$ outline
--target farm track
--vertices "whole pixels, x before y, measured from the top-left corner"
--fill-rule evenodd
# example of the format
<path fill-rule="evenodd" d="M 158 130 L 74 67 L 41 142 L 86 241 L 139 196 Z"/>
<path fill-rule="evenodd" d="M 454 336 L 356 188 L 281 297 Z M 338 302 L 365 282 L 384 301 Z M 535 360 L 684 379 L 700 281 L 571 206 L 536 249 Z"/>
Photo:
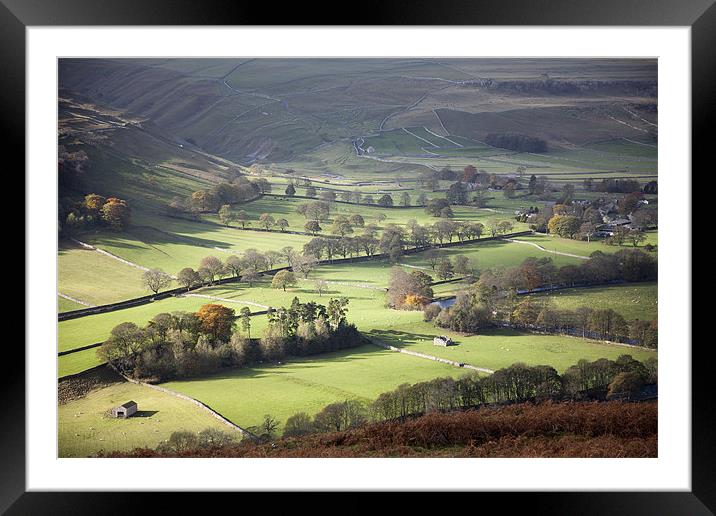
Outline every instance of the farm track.
<path fill-rule="evenodd" d="M 507 241 L 515 243 L 530 245 L 535 247 L 545 252 L 553 254 L 571 257 L 579 259 L 587 260 L 590 258 L 587 256 L 579 255 L 550 250 L 549 250 L 538 244 L 515 239 L 504 239 Z"/>

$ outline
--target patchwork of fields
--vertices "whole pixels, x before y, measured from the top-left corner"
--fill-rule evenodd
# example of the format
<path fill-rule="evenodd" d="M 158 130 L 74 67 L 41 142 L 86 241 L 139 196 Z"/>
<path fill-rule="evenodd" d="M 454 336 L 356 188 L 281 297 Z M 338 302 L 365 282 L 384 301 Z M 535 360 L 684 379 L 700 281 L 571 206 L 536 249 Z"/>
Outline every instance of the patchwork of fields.
<path fill-rule="evenodd" d="M 641 186 L 658 178 L 656 62 L 607 60 L 571 64 L 566 60 L 439 59 L 395 59 L 208 59 L 95 60 L 63 59 L 60 64 L 59 141 L 64 153 L 87 153 L 60 196 L 64 232 L 58 252 L 58 312 L 108 304 L 150 294 L 142 279 L 144 269 L 160 269 L 173 276 L 186 267 L 198 269 L 203 258 L 241 256 L 247 251 L 284 251 L 271 268 L 284 265 L 287 247 L 300 254 L 310 239 L 298 207 L 309 202 L 307 187 L 338 194 L 391 195 L 396 208 L 333 202 L 317 236 L 333 236 L 331 225 L 340 216 L 362 215 L 365 225 L 375 225 L 377 241 L 392 223 L 406 230 L 413 221 L 436 233 L 439 220 L 417 204 L 419 195 L 442 200 L 456 181 L 479 170 L 486 203 L 477 208 L 472 184 L 467 205 L 452 205 L 452 221 L 484 223 L 484 238 L 499 220 L 511 221 L 514 233 L 530 229 L 515 219 L 516 212 L 579 200 L 596 201 L 600 209 L 625 197 L 613 184 L 597 186 L 603 179 L 637 179 Z M 58 353 L 59 379 L 102 365 L 95 346 L 107 340 L 114 326 L 128 321 L 143 327 L 158 314 L 197 310 L 209 302 L 254 312 L 291 305 L 294 298 L 324 304 L 336 296 L 349 299 L 347 319 L 377 345 L 241 368 L 225 368 L 213 375 L 167 381 L 163 386 L 204 402 L 241 427 L 252 427 L 271 414 L 283 426 L 287 418 L 300 411 L 313 415 L 330 403 L 351 399 L 369 402 L 402 384 L 467 374 L 466 369 L 382 348 L 381 344 L 493 370 L 517 363 L 552 366 L 561 372 L 580 360 L 613 359 L 626 353 L 641 361 L 657 357 L 657 351 L 586 339 L 493 328 L 470 335 L 444 330 L 423 320 L 423 312 L 389 309 L 386 299 L 392 267 L 422 271 L 437 281 L 436 264 L 423 252 L 402 255 L 397 265 L 385 259 L 322 264 L 284 289 L 273 288 L 268 275 L 250 285 L 237 280 L 137 306 L 58 322 Z M 59 405 L 59 456 L 74 457 L 161 444 L 176 430 L 229 429 L 189 402 L 133 383 L 116 383 L 92 390 L 84 397 Z M 445 258 L 467 257 L 478 275 L 486 269 L 517 266 L 530 257 L 551 259 L 556 267 L 583 264 L 593 252 L 615 253 L 632 245 L 614 246 L 535 233 L 510 240 L 485 240 L 441 249 Z M 658 290 L 656 282 L 568 289 L 530 295 L 549 300 L 557 309 L 612 308 L 629 320 L 652 320 L 658 315 Z M 112 231 L 100 212 L 80 202 L 90 192 L 126 200 L 131 209 L 130 222 L 120 231 Z M 213 197 L 213 208 L 240 198 L 257 198 L 230 206 L 234 212 L 245 211 L 250 221 L 244 229 L 240 222 L 222 223 L 217 213 L 198 212 L 197 200 Z M 106 411 L 130 399 L 138 402 L 141 414 L 126 420 L 111 419 Z M 454 296 L 470 287 L 464 280 L 434 286 L 434 297 Z M 288 222 L 287 232 L 259 230 L 262 213 Z M 251 338 L 267 335 L 268 316 L 251 315 Z M 256 183 L 238 195 L 228 183 L 240 176 Z M 442 348 L 431 343 L 436 335 L 449 335 L 458 345 Z M 638 247 L 658 246 L 658 231 L 652 230 Z M 658 204 L 656 189 L 644 189 L 649 211 Z M 403 193 L 410 195 L 410 207 L 398 207 Z M 297 197 L 284 196 L 287 185 L 294 184 Z M 355 225 L 347 236 L 361 236 L 364 229 Z M 530 193 L 539 177 L 544 191 Z M 81 247 L 73 238 L 111 255 Z M 656 226 L 654 213 L 645 226 Z M 76 222 L 89 212 L 92 220 Z"/>

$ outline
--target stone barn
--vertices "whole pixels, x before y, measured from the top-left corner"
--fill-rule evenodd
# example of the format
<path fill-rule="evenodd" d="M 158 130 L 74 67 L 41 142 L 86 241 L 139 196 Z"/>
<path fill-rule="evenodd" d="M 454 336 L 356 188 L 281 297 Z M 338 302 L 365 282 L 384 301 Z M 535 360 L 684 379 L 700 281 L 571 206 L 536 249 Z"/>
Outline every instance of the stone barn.
<path fill-rule="evenodd" d="M 112 416 L 118 418 L 127 418 L 131 416 L 137 412 L 137 403 L 133 401 L 129 401 L 125 403 L 112 409 Z"/>
<path fill-rule="evenodd" d="M 442 347 L 450 346 L 455 344 L 450 337 L 444 336 L 438 336 L 433 339 L 433 344 L 437 346 L 444 346 Z"/>

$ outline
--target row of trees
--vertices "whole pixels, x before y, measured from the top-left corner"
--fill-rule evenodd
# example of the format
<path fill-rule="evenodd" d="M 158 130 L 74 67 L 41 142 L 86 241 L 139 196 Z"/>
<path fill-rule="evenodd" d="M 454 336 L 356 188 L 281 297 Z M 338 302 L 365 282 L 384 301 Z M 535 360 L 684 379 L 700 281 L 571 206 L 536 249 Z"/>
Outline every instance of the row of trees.
<path fill-rule="evenodd" d="M 268 326 L 261 339 L 251 339 L 251 311 L 245 306 L 237 315 L 233 309 L 217 304 L 205 304 L 196 313 L 184 312 L 162 313 L 155 316 L 143 328 L 131 322 L 121 323 L 113 328 L 108 339 L 100 346 L 97 354 L 124 374 L 149 381 L 163 381 L 177 377 L 187 377 L 210 373 L 224 367 L 242 367 L 266 361 L 273 362 L 281 360 L 287 356 L 301 356 L 327 352 L 360 345 L 362 338 L 356 328 L 347 321 L 347 298 L 330 299 L 326 306 L 314 302 L 304 303 L 295 298 L 289 307 L 268 310 Z"/>
<path fill-rule="evenodd" d="M 249 179 L 236 172 L 236 177 L 231 181 L 224 181 L 210 188 L 195 191 L 187 198 L 175 198 L 168 206 L 169 213 L 206 213 L 211 212 L 216 213 L 222 206 L 245 203 L 256 198 L 262 194 L 271 192 L 272 188 L 271 184 L 266 178 L 253 178 Z"/>
<path fill-rule="evenodd" d="M 453 305 L 444 309 L 431 304 L 425 306 L 424 317 L 439 326 L 462 332 L 472 333 L 502 323 L 547 331 L 558 331 L 618 341 L 631 340 L 650 347 L 657 347 L 657 321 L 646 322 L 638 321 L 628 324 L 621 315 L 610 309 L 596 310 L 584 306 L 572 311 L 554 309 L 549 303 L 537 301 L 532 298 L 519 298 L 518 291 L 527 292 L 545 286 L 573 286 L 577 284 L 601 283 L 618 280 L 637 281 L 648 281 L 656 279 L 656 263 L 654 259 L 639 250 L 624 250 L 611 256 L 596 251 L 588 261 L 578 266 L 570 265 L 557 269 L 549 258 L 528 258 L 520 266 L 507 268 L 495 268 L 482 271 L 479 279 L 465 292 L 458 295 Z"/>
<path fill-rule="evenodd" d="M 335 432 L 357 427 L 365 423 L 392 420 L 399 420 L 434 412 L 444 412 L 467 409 L 490 403 L 515 403 L 533 400 L 554 400 L 595 398 L 620 399 L 638 396 L 644 385 L 657 383 L 657 363 L 655 358 L 641 363 L 628 355 L 622 355 L 615 361 L 603 359 L 592 362 L 581 360 L 560 375 L 552 366 L 530 366 L 520 363 L 498 370 L 490 376 L 470 374 L 457 378 L 440 378 L 414 384 L 404 384 L 391 391 L 383 393 L 374 401 L 368 404 L 352 399 L 327 405 L 312 418 L 303 411 L 288 418 L 284 426 L 283 437 L 292 437 L 321 432 Z"/>
<path fill-rule="evenodd" d="M 129 206 L 125 200 L 115 197 L 106 198 L 95 193 L 90 193 L 81 201 L 75 201 L 63 200 L 59 205 L 60 233 L 68 236 L 83 231 L 100 227 L 107 227 L 115 231 L 122 231 L 130 224 L 131 211 Z"/>
<path fill-rule="evenodd" d="M 549 332 L 565 333 L 606 340 L 622 342 L 626 341 L 652 348 L 658 348 L 658 325 L 656 319 L 650 321 L 636 320 L 628 322 L 621 314 L 610 308 L 602 309 L 597 309 L 587 306 L 581 306 L 571 310 L 564 310 L 556 309 L 549 299 L 526 296 L 514 308 L 507 321 L 512 326 Z"/>
<path fill-rule="evenodd" d="M 407 192 L 401 192 L 397 201 L 394 200 L 392 195 L 387 193 L 379 195 L 367 194 L 355 191 L 323 189 L 320 191 L 309 183 L 309 186 L 305 187 L 305 196 L 319 199 L 325 202 L 334 202 L 338 200 L 348 203 L 374 205 L 382 207 L 387 207 L 400 206 L 407 207 L 411 206 L 411 195 Z M 287 197 L 294 197 L 297 193 L 296 188 L 293 183 L 289 183 L 284 192 Z M 423 206 L 427 201 L 425 194 L 419 194 L 416 199 L 417 206 Z"/>

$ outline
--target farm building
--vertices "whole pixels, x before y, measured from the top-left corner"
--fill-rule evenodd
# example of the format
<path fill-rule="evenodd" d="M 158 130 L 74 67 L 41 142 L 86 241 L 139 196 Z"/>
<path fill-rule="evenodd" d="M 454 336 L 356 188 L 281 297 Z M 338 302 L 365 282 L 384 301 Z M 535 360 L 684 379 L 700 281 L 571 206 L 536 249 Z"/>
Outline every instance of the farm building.
<path fill-rule="evenodd" d="M 118 418 L 126 418 L 131 416 L 137 412 L 137 403 L 133 401 L 129 401 L 125 403 L 112 409 L 112 416 Z"/>
<path fill-rule="evenodd" d="M 446 336 L 438 336 L 433 339 L 433 344 L 437 346 L 441 346 L 445 347 L 447 346 L 454 345 L 454 341 L 450 338 Z"/>

